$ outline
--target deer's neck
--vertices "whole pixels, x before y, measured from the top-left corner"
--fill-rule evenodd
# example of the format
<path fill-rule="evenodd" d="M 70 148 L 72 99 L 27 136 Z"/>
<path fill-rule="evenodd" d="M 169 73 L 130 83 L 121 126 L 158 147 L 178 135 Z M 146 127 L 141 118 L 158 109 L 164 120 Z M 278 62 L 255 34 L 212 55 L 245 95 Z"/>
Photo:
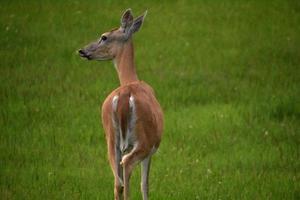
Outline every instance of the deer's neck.
<path fill-rule="evenodd" d="M 138 81 L 138 79 L 135 68 L 134 59 L 134 50 L 132 41 L 129 41 L 125 43 L 123 47 L 117 55 L 114 60 L 115 66 L 116 67 L 119 78 L 119 79 L 121 86 L 124 85 L 128 84 L 132 82 Z"/>

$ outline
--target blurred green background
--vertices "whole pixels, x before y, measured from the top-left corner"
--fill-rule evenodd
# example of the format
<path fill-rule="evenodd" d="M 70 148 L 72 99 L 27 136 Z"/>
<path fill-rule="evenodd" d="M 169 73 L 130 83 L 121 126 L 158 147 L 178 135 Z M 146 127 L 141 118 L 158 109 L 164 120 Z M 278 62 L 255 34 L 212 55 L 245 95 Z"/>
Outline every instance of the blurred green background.
<path fill-rule="evenodd" d="M 136 16 L 148 9 L 148 14 L 141 30 L 134 36 L 136 61 L 139 78 L 152 85 L 165 112 L 165 129 L 161 147 L 153 159 L 150 177 L 150 199 L 166 200 L 219 199 L 300 199 L 300 193 L 300 135 L 300 1 L 296 0 L 243 0 L 131 1 L 93 0 L 81 1 L 55 0 L 31 1 L 1 1 L 0 9 L 0 71 L 1 75 L 0 84 L 1 112 L 0 119 L 0 199 L 113 199 L 113 178 L 107 159 L 105 139 L 99 116 L 100 106 L 107 95 L 119 84 L 112 62 L 88 62 L 78 57 L 76 51 L 112 28 L 119 26 L 121 15 L 126 8 L 131 8 Z M 131 180 L 131 199 L 141 199 L 139 185 L 140 173 L 137 167 Z"/>

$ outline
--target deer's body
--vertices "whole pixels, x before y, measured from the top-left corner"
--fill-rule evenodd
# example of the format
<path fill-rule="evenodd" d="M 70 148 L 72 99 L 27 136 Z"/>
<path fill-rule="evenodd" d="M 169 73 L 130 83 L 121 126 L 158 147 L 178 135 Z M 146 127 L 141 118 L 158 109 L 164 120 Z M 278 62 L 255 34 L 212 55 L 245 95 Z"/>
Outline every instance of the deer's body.
<path fill-rule="evenodd" d="M 121 85 L 107 97 L 102 106 L 102 121 L 105 132 L 108 150 L 109 161 L 115 178 L 114 194 L 116 199 L 120 199 L 124 188 L 124 199 L 127 200 L 129 195 L 129 180 L 133 169 L 140 161 L 142 166 L 141 181 L 141 188 L 144 200 L 148 200 L 148 180 L 151 158 L 159 146 L 161 139 L 163 128 L 163 114 L 159 104 L 155 97 L 153 89 L 143 81 L 139 81 L 135 70 L 134 59 L 134 53 L 131 35 L 139 29 L 145 16 L 141 16 L 134 20 L 130 9 L 123 14 L 121 21 L 121 27 L 110 32 L 104 33 L 99 41 L 91 44 L 84 49 L 79 51 L 80 55 L 89 59 L 104 60 L 111 59 L 114 61 Z"/>

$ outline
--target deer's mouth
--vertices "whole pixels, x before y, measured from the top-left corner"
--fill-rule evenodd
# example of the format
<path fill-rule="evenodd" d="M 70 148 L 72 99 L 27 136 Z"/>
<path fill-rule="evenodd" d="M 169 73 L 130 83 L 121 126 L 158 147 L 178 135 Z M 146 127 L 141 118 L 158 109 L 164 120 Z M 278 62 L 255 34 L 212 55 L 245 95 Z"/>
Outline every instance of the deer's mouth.
<path fill-rule="evenodd" d="M 79 51 L 78 49 L 78 52 L 80 56 L 81 57 L 85 58 L 89 60 L 91 60 L 91 56 L 84 51 L 85 50 L 80 49 Z"/>

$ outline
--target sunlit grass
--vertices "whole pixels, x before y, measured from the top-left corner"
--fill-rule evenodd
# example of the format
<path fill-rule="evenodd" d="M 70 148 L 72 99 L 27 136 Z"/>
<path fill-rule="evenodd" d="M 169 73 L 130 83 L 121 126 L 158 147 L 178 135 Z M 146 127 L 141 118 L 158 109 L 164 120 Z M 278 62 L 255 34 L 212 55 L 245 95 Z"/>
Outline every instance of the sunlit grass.
<path fill-rule="evenodd" d="M 1 57 L 0 68 L 1 77 L 0 82 L 1 111 L 0 124 L 0 199 L 113 199 L 113 177 L 107 160 L 105 140 L 99 117 L 100 106 L 104 99 L 119 84 L 112 62 L 88 62 L 79 58 L 75 51 L 119 24 L 119 17 L 126 8 L 131 7 L 136 16 L 148 8 L 148 14 L 141 30 L 135 37 L 136 60 L 139 77 L 152 85 L 165 112 L 165 130 L 161 147 L 153 159 L 150 178 L 150 199 L 299 199 L 299 185 L 300 105 L 299 101 L 300 85 L 300 13 L 300 4 L 296 1 L 185 1 L 120 2 L 119 1 L 9 1 L 1 3 L 0 12 L 0 53 Z M 141 199 L 139 185 L 139 171 L 137 167 L 132 178 L 131 199 Z"/>

